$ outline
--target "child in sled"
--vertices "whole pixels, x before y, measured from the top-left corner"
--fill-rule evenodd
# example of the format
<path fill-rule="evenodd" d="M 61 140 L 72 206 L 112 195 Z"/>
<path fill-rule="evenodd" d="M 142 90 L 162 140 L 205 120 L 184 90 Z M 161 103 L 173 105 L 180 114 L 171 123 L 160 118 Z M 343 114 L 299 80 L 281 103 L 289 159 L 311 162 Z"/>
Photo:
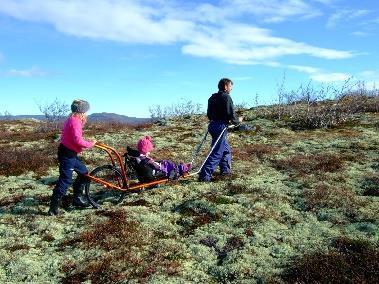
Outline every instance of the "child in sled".
<path fill-rule="evenodd" d="M 151 136 L 145 136 L 138 140 L 136 147 L 137 147 L 137 150 L 128 147 L 127 149 L 128 155 L 132 156 L 135 159 L 137 175 L 140 182 L 148 182 L 158 178 L 176 179 L 186 174 L 190 171 L 192 167 L 191 163 L 186 164 L 182 163 L 177 164 L 169 160 L 155 161 L 150 157 L 150 153 L 154 148 L 153 142 Z"/>

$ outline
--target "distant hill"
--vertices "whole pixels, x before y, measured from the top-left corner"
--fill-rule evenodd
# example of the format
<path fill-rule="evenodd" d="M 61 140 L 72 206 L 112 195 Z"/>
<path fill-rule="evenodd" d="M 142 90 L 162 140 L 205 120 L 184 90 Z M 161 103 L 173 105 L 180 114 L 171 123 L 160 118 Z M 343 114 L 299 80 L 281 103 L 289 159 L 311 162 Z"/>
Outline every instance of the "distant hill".
<path fill-rule="evenodd" d="M 0 118 L 0 120 L 22 120 L 29 119 L 40 120 L 44 120 L 45 118 L 45 116 L 43 115 L 7 115 L 5 116 L 1 115 Z"/>
<path fill-rule="evenodd" d="M 131 117 L 123 115 L 121 115 L 113 113 L 107 113 L 104 112 L 100 113 L 94 113 L 88 116 L 88 120 L 92 122 L 117 122 L 129 124 L 138 124 L 145 123 L 151 121 L 151 119 L 149 118 L 143 118 Z M 13 115 L 9 116 L 0 116 L 0 120 L 22 120 L 26 119 L 45 120 L 45 116 L 43 115 Z"/>
<path fill-rule="evenodd" d="M 130 124 L 139 124 L 149 122 L 152 120 L 149 118 L 142 118 L 132 117 L 111 113 L 101 112 L 103 113 L 94 113 L 88 116 L 88 120 L 92 122 L 118 122 Z"/>

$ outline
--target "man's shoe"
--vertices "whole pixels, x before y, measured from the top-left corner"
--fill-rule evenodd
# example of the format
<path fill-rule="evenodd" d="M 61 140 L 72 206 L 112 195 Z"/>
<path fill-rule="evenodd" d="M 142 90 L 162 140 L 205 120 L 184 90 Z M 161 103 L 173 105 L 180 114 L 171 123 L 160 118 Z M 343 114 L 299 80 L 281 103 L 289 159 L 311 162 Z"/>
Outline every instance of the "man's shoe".
<path fill-rule="evenodd" d="M 83 201 L 82 197 L 78 196 L 74 197 L 74 198 L 72 202 L 73 206 L 77 207 L 84 208 L 88 207 L 89 205 L 87 202 Z"/>
<path fill-rule="evenodd" d="M 211 180 L 207 178 L 200 178 L 199 176 L 198 181 L 201 182 L 211 182 Z"/>
<path fill-rule="evenodd" d="M 54 208 L 50 208 L 47 213 L 49 216 L 54 216 L 58 215 L 58 208 L 52 209 Z"/>

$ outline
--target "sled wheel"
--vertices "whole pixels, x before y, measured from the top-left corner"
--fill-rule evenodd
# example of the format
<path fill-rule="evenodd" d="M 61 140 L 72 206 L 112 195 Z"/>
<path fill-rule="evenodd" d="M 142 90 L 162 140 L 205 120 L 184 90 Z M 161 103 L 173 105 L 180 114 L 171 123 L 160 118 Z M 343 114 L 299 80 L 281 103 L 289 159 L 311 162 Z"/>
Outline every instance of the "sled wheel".
<path fill-rule="evenodd" d="M 90 204 L 95 208 L 100 208 L 102 204 L 109 203 L 117 204 L 122 201 L 126 194 L 126 192 L 121 191 L 104 186 L 104 185 L 91 180 L 86 186 L 85 189 L 86 196 Z M 107 182 L 124 188 L 125 182 L 122 177 L 122 175 L 118 169 L 111 165 L 104 165 L 96 168 L 90 172 L 90 176 L 98 178 Z"/>

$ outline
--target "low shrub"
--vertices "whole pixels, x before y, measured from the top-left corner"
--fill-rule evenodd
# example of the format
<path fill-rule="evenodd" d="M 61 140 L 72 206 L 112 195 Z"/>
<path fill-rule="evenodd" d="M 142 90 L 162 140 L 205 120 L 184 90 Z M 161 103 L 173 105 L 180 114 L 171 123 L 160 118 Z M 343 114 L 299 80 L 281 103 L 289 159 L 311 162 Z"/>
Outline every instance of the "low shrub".
<path fill-rule="evenodd" d="M 107 133 L 116 133 L 126 131 L 130 131 L 135 127 L 133 126 L 125 123 L 117 122 L 113 121 L 115 122 L 88 122 L 85 127 L 84 130 L 86 134 L 87 135 L 91 136 L 96 135 Z"/>
<path fill-rule="evenodd" d="M 33 172 L 37 175 L 42 175 L 52 166 L 56 165 L 57 163 L 56 159 L 57 145 L 56 143 L 48 143 L 45 147 L 41 149 L 29 148 L 15 148 L 1 147 L 0 152 L 0 158 L 1 162 L 0 167 L 0 175 L 9 176 L 15 176 L 23 174 L 27 172 Z"/>
<path fill-rule="evenodd" d="M 262 144 L 256 143 L 257 144 L 244 145 L 243 147 L 235 148 L 233 150 L 233 157 L 236 159 L 246 161 L 251 161 L 252 157 L 253 156 L 257 157 L 259 160 L 263 160 L 266 157 L 276 153 L 279 151 L 278 147 L 266 144 Z"/>
<path fill-rule="evenodd" d="M 153 274 L 168 275 L 175 275 L 179 273 L 181 269 L 177 257 L 172 257 L 172 255 L 177 256 L 179 249 L 174 247 L 166 248 L 153 233 L 149 232 L 139 226 L 138 222 L 127 219 L 127 213 L 122 210 L 115 210 L 111 211 L 98 211 L 97 215 L 105 216 L 108 219 L 93 226 L 93 229 L 84 232 L 74 239 L 64 241 L 61 245 L 64 248 L 68 246 L 75 246 L 86 250 L 96 248 L 103 252 L 99 255 L 91 255 L 77 262 L 72 262 L 68 264 L 64 264 L 61 269 L 66 275 L 62 280 L 63 283 L 78 283 L 89 281 L 92 283 L 125 283 L 134 279 L 139 282 L 146 282 Z"/>
<path fill-rule="evenodd" d="M 25 120 L 13 120 L 11 121 L 0 121 L 0 141 L 8 143 L 11 142 L 26 142 L 43 140 L 48 141 L 52 141 L 56 140 L 59 136 L 59 131 L 55 130 L 56 129 L 51 129 L 47 131 L 40 131 L 44 124 L 44 122 L 33 121 Z"/>
<path fill-rule="evenodd" d="M 379 283 L 379 250 L 377 244 L 373 244 L 363 240 L 357 240 L 341 237 L 334 241 L 333 248 L 329 251 L 324 253 L 318 252 L 306 254 L 299 258 L 293 261 L 293 265 L 284 272 L 282 276 L 283 280 L 290 283 Z"/>
<path fill-rule="evenodd" d="M 183 230 L 182 234 L 189 235 L 193 233 L 197 228 L 205 225 L 210 223 L 220 221 L 222 216 L 215 206 L 212 205 L 208 202 L 200 200 L 188 200 L 176 207 L 173 211 L 181 213 L 183 216 L 177 222 L 177 224 L 182 226 Z"/>
<path fill-rule="evenodd" d="M 294 172 L 299 175 L 311 174 L 312 173 L 335 172 L 343 168 L 345 161 L 352 161 L 355 159 L 353 156 L 342 154 L 322 153 L 320 154 L 297 154 L 281 160 L 273 159 L 271 161 L 271 165 L 275 168 L 279 170 Z"/>
<path fill-rule="evenodd" d="M 346 211 L 354 211 L 358 205 L 358 202 L 356 198 L 356 194 L 350 189 L 346 187 L 338 187 L 329 185 L 325 183 L 319 183 L 313 189 L 305 190 L 304 194 L 306 205 L 306 210 L 316 210 L 322 208 L 339 208 Z"/>
<path fill-rule="evenodd" d="M 379 196 L 379 177 L 375 177 L 374 176 L 370 177 L 366 177 L 362 182 L 360 187 L 364 189 L 363 195 L 370 196 Z"/>
<path fill-rule="evenodd" d="M 26 197 L 22 194 L 17 194 L 19 195 L 5 197 L 1 199 L 0 200 L 0 205 L 1 207 L 5 207 L 8 206 L 13 205 L 23 200 Z"/>
<path fill-rule="evenodd" d="M 294 130 L 325 128 L 337 127 L 345 124 L 354 122 L 356 114 L 367 112 L 379 112 L 379 95 L 378 90 L 371 90 L 366 88 L 364 82 L 354 82 L 350 79 L 346 81 L 343 86 L 339 89 L 331 85 L 327 86 L 316 86 L 310 82 L 306 85 L 301 85 L 297 90 L 287 91 L 284 87 L 285 77 L 279 87 L 278 92 L 278 103 L 272 106 L 268 111 L 262 110 L 257 110 L 256 113 L 265 118 L 281 120 Z"/>

